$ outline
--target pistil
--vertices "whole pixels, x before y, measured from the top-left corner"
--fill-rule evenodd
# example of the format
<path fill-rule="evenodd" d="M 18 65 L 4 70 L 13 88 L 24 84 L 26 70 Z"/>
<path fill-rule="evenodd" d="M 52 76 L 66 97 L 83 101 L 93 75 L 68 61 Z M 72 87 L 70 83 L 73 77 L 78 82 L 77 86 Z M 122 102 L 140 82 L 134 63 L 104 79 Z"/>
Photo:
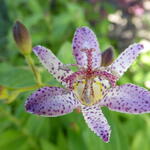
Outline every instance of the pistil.
<path fill-rule="evenodd" d="M 92 60 L 93 56 L 92 58 L 92 52 L 96 50 L 92 48 L 90 49 L 85 48 L 87 49 L 82 49 L 81 51 L 86 53 L 87 59 L 87 71 L 86 69 L 87 73 L 87 74 L 91 74 L 92 72 L 92 62 L 93 64 Z"/>

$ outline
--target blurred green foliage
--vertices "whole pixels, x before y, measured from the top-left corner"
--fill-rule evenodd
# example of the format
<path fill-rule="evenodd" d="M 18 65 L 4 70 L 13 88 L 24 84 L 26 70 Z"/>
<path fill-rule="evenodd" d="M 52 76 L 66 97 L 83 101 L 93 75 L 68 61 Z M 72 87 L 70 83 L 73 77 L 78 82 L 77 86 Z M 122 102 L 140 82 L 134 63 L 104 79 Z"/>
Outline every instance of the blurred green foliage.
<path fill-rule="evenodd" d="M 6 0 L 0 0 L 0 80 L 0 86 L 10 88 L 12 96 L 17 93 L 13 93 L 13 88 L 19 88 L 31 86 L 34 86 L 35 83 L 33 75 L 26 63 L 24 58 L 18 51 L 12 36 L 12 27 L 15 21 L 18 20 L 22 21 L 27 27 L 31 33 L 33 41 L 33 45 L 43 45 L 50 48 L 60 59 L 63 63 L 74 63 L 75 61 L 72 55 L 71 46 L 72 37 L 76 28 L 80 26 L 88 26 L 93 29 L 97 36 L 102 50 L 112 45 L 116 48 L 116 57 L 120 52 L 117 48 L 117 41 L 109 38 L 109 28 L 111 23 L 107 19 L 107 17 L 100 13 L 97 9 L 101 5 L 107 14 L 114 13 L 117 8 L 109 2 L 94 4 L 87 0 L 82 1 L 76 0 Z M 105 108 L 102 109 L 107 118 L 112 130 L 110 143 L 105 143 L 90 130 L 85 123 L 82 115 L 78 112 L 55 118 L 44 118 L 26 113 L 24 107 L 24 103 L 27 98 L 33 91 L 16 94 L 16 100 L 8 105 L 6 100 L 0 101 L 0 150 L 80 150 L 149 150 L 150 144 L 150 117 L 148 114 L 140 115 L 131 115 L 112 112 Z M 144 87 L 147 80 L 150 80 L 150 75 L 149 71 L 150 65 L 150 51 L 142 54 L 132 66 L 125 74 L 118 84 L 133 83 Z M 34 55 L 33 57 L 42 75 L 42 80 L 49 85 L 60 85 L 53 78 L 39 63 L 39 62 Z"/>

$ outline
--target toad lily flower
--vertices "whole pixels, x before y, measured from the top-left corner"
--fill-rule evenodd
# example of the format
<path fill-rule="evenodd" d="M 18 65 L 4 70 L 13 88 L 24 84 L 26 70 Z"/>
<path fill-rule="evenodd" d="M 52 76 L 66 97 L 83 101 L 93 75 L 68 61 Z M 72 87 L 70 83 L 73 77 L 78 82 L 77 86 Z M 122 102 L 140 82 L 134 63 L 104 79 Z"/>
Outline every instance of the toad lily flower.
<path fill-rule="evenodd" d="M 55 87 L 45 87 L 41 88 L 31 95 L 26 102 L 25 106 L 27 112 L 47 117 L 54 117 L 64 115 L 71 112 L 76 108 L 80 108 L 83 114 L 85 120 L 91 130 L 104 140 L 104 142 L 108 142 L 110 137 L 111 130 L 109 125 L 106 119 L 101 110 L 101 107 L 106 106 L 111 110 L 121 112 L 135 114 L 146 113 L 150 112 L 150 92 L 143 88 L 132 84 L 126 84 L 119 86 L 116 85 L 116 81 L 120 78 L 140 53 L 144 46 L 140 44 L 134 44 L 129 47 L 112 63 L 107 66 L 101 66 L 103 60 L 95 34 L 87 27 L 81 27 L 76 30 L 73 40 L 73 53 L 76 59 L 77 64 L 75 65 L 80 69 L 76 72 L 72 72 L 67 65 L 62 64 L 58 59 L 51 51 L 46 48 L 42 46 L 36 46 L 33 50 L 36 55 L 37 55 L 41 62 L 56 79 L 62 83 L 65 88 Z"/>

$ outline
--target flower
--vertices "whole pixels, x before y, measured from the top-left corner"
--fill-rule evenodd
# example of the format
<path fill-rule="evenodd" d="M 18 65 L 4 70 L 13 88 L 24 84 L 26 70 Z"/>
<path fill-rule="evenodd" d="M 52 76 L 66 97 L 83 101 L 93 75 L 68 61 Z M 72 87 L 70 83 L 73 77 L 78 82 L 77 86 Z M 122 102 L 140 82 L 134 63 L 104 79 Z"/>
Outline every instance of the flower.
<path fill-rule="evenodd" d="M 140 53 L 144 46 L 140 44 L 134 44 L 129 47 L 123 52 L 120 55 L 114 62 L 109 64 L 109 66 L 101 66 L 102 60 L 104 65 L 108 63 L 100 57 L 102 56 L 99 47 L 95 34 L 87 27 L 82 27 L 77 29 L 74 36 L 72 45 L 73 49 L 73 54 L 75 57 L 77 63 L 76 66 L 80 69 L 76 72 L 72 72 L 67 65 L 62 64 L 58 59 L 51 51 L 46 48 L 42 46 L 38 46 L 34 47 L 33 52 L 37 55 L 41 62 L 56 79 L 62 83 L 65 88 L 55 87 L 45 87 L 41 88 L 31 95 L 26 102 L 25 106 L 27 112 L 47 117 L 54 117 L 63 115 L 72 112 L 74 108 L 80 107 L 83 114 L 85 120 L 91 130 L 95 132 L 98 136 L 102 138 L 105 143 L 109 141 L 111 131 L 108 123 L 100 108 L 106 106 L 111 110 L 127 113 L 135 114 L 146 113 L 150 112 L 150 92 L 143 88 L 132 84 L 126 84 L 119 86 L 116 85 L 116 81 L 120 78 Z M 108 54 L 108 58 L 110 57 L 110 62 L 112 61 L 112 54 L 106 53 L 105 58 Z M 106 61 L 109 61 L 107 58 Z"/>

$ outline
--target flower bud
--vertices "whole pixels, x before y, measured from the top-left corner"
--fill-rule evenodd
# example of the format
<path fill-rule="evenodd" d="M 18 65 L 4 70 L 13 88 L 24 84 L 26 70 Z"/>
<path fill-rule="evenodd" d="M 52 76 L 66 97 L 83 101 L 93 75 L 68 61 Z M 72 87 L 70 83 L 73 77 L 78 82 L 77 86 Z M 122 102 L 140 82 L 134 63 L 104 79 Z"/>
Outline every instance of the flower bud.
<path fill-rule="evenodd" d="M 106 66 L 110 65 L 113 61 L 114 56 L 114 52 L 112 47 L 110 47 L 106 49 L 102 54 L 102 59 L 101 66 Z"/>
<path fill-rule="evenodd" d="M 31 39 L 30 34 L 27 29 L 23 24 L 18 21 L 17 20 L 13 28 L 13 36 L 16 43 L 19 48 L 23 54 L 23 55 L 27 55 L 31 53 L 32 47 L 32 43 Z"/>

